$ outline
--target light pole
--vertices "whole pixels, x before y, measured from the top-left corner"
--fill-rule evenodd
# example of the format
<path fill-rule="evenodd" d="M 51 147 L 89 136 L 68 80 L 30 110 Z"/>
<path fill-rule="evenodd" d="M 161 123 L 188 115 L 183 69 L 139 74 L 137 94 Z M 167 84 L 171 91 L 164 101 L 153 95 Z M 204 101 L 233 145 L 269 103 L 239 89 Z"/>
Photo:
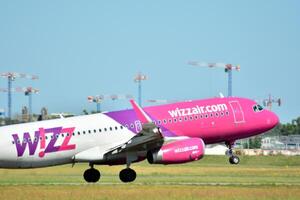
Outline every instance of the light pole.
<path fill-rule="evenodd" d="M 94 96 L 88 96 L 88 100 L 89 102 L 93 102 L 97 104 L 96 105 L 97 113 L 100 113 L 101 111 L 101 104 L 104 98 L 104 96 L 102 95 L 98 95 Z"/>
<path fill-rule="evenodd" d="M 87 98 L 90 103 L 92 102 L 97 104 L 96 105 L 97 113 L 100 113 L 101 111 L 101 103 L 105 100 L 114 100 L 112 101 L 116 100 L 127 99 L 132 99 L 132 95 L 128 94 L 124 95 L 120 94 L 116 95 L 118 94 L 113 94 L 109 95 L 104 95 L 88 96 Z"/>
<path fill-rule="evenodd" d="M 0 76 L 8 79 L 8 86 L 7 90 L 8 94 L 8 117 L 11 121 L 12 109 L 12 81 L 13 81 L 17 78 L 25 78 L 33 80 L 37 80 L 38 78 L 38 76 L 34 75 L 30 75 L 22 73 L 8 72 L 4 73 L 1 73 Z"/>
<path fill-rule="evenodd" d="M 270 110 L 272 110 L 272 106 L 274 102 L 275 103 L 279 106 L 283 105 L 282 104 L 282 102 L 281 98 L 276 98 L 272 97 L 272 96 L 270 93 L 268 98 L 263 100 L 263 105 L 269 109 Z"/>
<path fill-rule="evenodd" d="M 240 67 L 239 65 L 235 66 L 231 65 L 233 64 L 217 63 L 209 63 L 203 62 L 191 61 L 187 63 L 190 65 L 203 67 L 207 67 L 212 68 L 217 67 L 225 69 L 225 73 L 228 73 L 228 96 L 231 97 L 232 95 L 232 70 L 240 71 Z"/>
<path fill-rule="evenodd" d="M 37 89 L 35 89 L 31 87 L 27 87 L 29 88 L 26 88 L 25 92 L 25 96 L 28 96 L 29 99 L 28 100 L 29 116 L 29 120 L 31 123 L 32 119 L 32 94 L 34 93 L 36 94 L 40 91 Z"/>
<path fill-rule="evenodd" d="M 139 73 L 135 76 L 134 80 L 137 84 L 138 82 L 138 102 L 141 107 L 142 105 L 142 82 L 143 80 L 147 80 L 148 78 L 147 76 L 140 73 Z"/>

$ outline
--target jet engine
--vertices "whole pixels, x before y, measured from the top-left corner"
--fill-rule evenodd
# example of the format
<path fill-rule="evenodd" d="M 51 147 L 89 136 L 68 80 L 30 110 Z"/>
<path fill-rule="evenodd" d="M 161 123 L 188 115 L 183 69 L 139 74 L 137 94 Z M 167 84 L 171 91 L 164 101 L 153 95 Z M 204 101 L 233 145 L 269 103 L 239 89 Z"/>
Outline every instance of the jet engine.
<path fill-rule="evenodd" d="M 184 139 L 176 141 L 171 142 L 163 145 L 160 149 L 155 150 L 147 152 L 147 159 L 150 164 L 173 164 L 184 163 L 193 161 L 201 159 L 203 157 L 205 149 L 205 145 L 202 139 L 198 138 L 187 138 L 189 139 Z"/>

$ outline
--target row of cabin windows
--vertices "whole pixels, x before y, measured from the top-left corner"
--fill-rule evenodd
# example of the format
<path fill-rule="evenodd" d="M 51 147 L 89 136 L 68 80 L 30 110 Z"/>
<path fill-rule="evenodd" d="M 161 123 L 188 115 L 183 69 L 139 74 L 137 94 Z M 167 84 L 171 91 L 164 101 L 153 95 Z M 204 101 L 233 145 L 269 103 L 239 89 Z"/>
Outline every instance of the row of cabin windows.
<path fill-rule="evenodd" d="M 209 118 L 217 117 L 215 118 L 222 117 L 225 115 L 229 116 L 229 112 L 227 110 L 224 114 L 224 112 L 218 113 L 213 113 L 202 115 L 204 114 L 192 116 L 179 117 L 178 119 L 176 118 L 170 119 L 166 120 L 168 119 L 158 120 L 154 122 L 154 123 L 159 125 L 163 123 L 165 124 L 170 123 L 177 123 L 178 120 L 178 122 L 187 121 L 197 120 L 200 119 L 207 118 L 211 117 Z"/>
<path fill-rule="evenodd" d="M 176 118 L 171 119 L 171 118 L 167 120 L 167 119 L 160 120 L 154 121 L 154 124 L 158 125 L 170 123 L 175 123 L 185 121 L 189 121 L 201 119 L 205 118 L 209 118 L 217 117 L 215 118 L 226 116 L 224 115 L 229 116 L 229 112 L 227 111 L 224 113 L 225 112 L 205 114 L 191 116 L 179 117 L 178 119 Z M 133 129 L 136 126 L 132 123 L 131 122 L 130 126 L 126 124 L 125 127 L 128 128 L 130 128 L 129 127 Z"/>
<path fill-rule="evenodd" d="M 89 134 L 93 133 L 97 133 L 97 130 L 99 133 L 104 132 L 111 131 L 125 128 L 122 126 L 119 127 L 115 126 L 114 128 L 112 127 L 100 129 L 96 130 L 97 129 L 92 130 L 73 132 L 72 134 L 73 136 L 78 135 L 84 134 L 82 135 L 89 133 Z M 57 134 L 54 136 L 53 135 L 49 136 L 45 136 L 45 138 L 46 140 L 50 138 L 53 139 L 55 138 L 53 137 L 59 138 L 59 136 L 64 137 L 68 137 L 71 135 L 68 133 L 63 133 L 61 134 Z M 33 141 L 37 143 L 38 137 L 34 137 Z M 32 142 L 31 138 L 28 138 L 28 142 Z M 25 143 L 26 143 L 26 139 L 23 139 L 22 142 Z M 20 140 L 17 140 L 17 143 L 20 144 Z M 12 144 L 15 144 L 14 140 L 13 142 L 12 140 Z M 42 137 L 38 138 L 41 140 L 42 140 Z"/>

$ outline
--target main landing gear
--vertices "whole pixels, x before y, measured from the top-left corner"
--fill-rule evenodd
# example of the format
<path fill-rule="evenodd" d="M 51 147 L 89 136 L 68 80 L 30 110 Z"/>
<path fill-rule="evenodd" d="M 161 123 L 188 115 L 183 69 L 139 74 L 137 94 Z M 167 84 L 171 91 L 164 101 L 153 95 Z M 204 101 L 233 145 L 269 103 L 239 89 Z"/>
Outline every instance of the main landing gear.
<path fill-rule="evenodd" d="M 132 168 L 131 170 L 130 166 L 132 162 L 132 161 L 136 160 L 136 156 L 137 155 L 133 154 L 128 153 L 126 156 L 126 168 L 120 171 L 119 176 L 120 180 L 125 183 L 133 182 L 136 178 L 136 173 Z"/>
<path fill-rule="evenodd" d="M 132 182 L 136 179 L 136 173 L 133 169 L 129 168 L 124 168 L 126 169 L 121 170 L 119 174 L 119 177 L 121 181 L 125 183 Z"/>
<path fill-rule="evenodd" d="M 229 157 L 229 163 L 232 164 L 239 164 L 240 160 L 238 156 L 236 156 L 233 152 L 232 147 L 234 143 L 235 142 L 227 142 L 225 143 L 228 148 L 229 148 L 227 152 L 227 154 Z"/>
<path fill-rule="evenodd" d="M 92 164 L 90 164 L 90 166 L 91 168 L 86 170 L 83 175 L 84 178 L 86 182 L 90 183 L 94 183 L 98 182 L 101 176 L 100 172 L 92 166 L 94 165 Z M 119 176 L 120 180 L 125 183 L 133 182 L 136 178 L 136 173 L 133 169 L 129 168 L 129 164 L 126 168 L 120 171 Z"/>
<path fill-rule="evenodd" d="M 94 183 L 98 182 L 101 176 L 100 172 L 92 166 L 94 165 L 92 164 L 90 164 L 91 168 L 86 170 L 83 175 L 84 178 L 86 182 L 90 183 Z"/>

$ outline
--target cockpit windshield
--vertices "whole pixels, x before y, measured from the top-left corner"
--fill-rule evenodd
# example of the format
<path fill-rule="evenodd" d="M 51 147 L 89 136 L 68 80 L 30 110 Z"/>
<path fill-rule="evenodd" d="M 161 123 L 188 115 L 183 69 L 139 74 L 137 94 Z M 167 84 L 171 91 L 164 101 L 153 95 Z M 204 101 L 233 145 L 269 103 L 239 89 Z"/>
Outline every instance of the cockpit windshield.
<path fill-rule="evenodd" d="M 261 105 L 257 104 L 253 106 L 254 113 L 255 112 L 259 112 L 263 110 L 264 109 Z"/>

